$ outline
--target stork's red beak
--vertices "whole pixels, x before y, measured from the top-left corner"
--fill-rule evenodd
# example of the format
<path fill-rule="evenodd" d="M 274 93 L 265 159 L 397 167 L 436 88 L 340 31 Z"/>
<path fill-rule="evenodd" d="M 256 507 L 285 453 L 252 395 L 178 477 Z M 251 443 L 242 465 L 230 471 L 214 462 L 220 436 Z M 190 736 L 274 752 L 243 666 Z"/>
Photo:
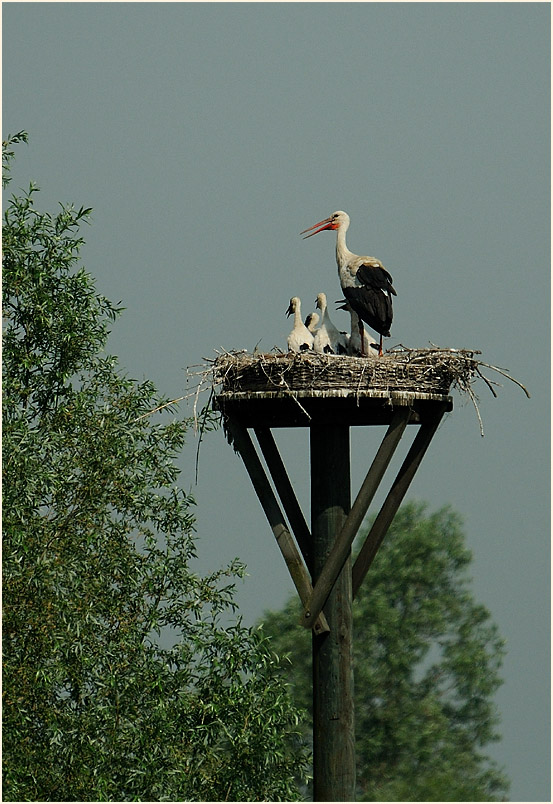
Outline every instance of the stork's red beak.
<path fill-rule="evenodd" d="M 335 223 L 332 217 L 326 219 L 321 221 L 299 233 L 304 235 L 307 231 L 312 233 L 307 235 L 302 239 L 306 239 L 324 230 L 337 228 Z M 317 231 L 310 231 L 315 230 Z"/>

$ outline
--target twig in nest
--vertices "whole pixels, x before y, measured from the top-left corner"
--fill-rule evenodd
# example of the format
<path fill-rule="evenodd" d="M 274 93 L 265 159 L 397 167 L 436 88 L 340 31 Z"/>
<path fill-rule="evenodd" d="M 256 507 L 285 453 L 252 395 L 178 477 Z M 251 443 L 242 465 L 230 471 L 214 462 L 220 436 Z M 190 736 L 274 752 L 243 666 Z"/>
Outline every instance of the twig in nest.
<path fill-rule="evenodd" d="M 478 364 L 486 367 L 496 371 L 500 374 L 513 382 L 521 388 L 525 393 L 528 398 L 532 398 L 530 394 L 523 384 L 514 378 L 504 370 L 490 364 L 485 363 L 481 361 L 477 361 Z"/>
<path fill-rule="evenodd" d="M 212 386 L 209 399 L 207 404 L 204 409 L 204 415 L 202 425 L 199 430 L 199 435 L 197 448 L 196 452 L 195 471 L 195 480 L 196 486 L 198 482 L 199 460 L 199 456 L 200 446 L 203 438 L 203 434 L 205 430 L 205 424 L 213 395 L 214 395 L 214 390 Z"/>
<path fill-rule="evenodd" d="M 484 437 L 484 433 L 483 422 L 479 411 L 476 395 L 469 384 L 466 389 L 466 390 L 472 402 L 476 412 L 479 423 L 481 437 Z"/>
<path fill-rule="evenodd" d="M 153 414 L 162 410 L 187 398 L 187 396 L 182 396 L 178 398 L 173 400 L 172 400 L 157 407 L 139 416 L 133 420 L 133 424 L 134 423 Z"/>
<path fill-rule="evenodd" d="M 482 378 L 490 390 L 492 394 L 495 398 L 497 398 L 497 394 L 492 386 L 494 384 L 499 385 L 498 383 L 494 383 L 483 375 L 478 366 L 476 369 L 476 373 Z"/>
<path fill-rule="evenodd" d="M 295 401 L 302 411 L 307 418 L 308 421 L 311 421 L 311 417 L 312 418 L 303 405 L 302 405 L 297 397 L 289 387 L 287 386 L 285 390 L 290 397 Z"/>

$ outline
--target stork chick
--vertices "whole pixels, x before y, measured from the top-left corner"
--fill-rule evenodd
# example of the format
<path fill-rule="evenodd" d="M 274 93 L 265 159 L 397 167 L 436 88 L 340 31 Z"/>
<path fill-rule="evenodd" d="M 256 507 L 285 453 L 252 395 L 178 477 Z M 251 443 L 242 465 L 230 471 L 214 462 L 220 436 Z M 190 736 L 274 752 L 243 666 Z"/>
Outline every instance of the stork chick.
<path fill-rule="evenodd" d="M 315 312 L 311 312 L 306 318 L 304 323 L 311 333 L 315 334 L 318 327 L 319 319 L 320 321 L 319 315 Z"/>
<path fill-rule="evenodd" d="M 349 303 L 346 301 L 336 309 L 342 309 L 350 313 L 351 331 L 348 341 L 347 355 L 358 356 L 377 357 L 378 344 L 372 343 L 372 337 L 368 334 L 358 316 Z"/>
<path fill-rule="evenodd" d="M 301 303 L 299 297 L 294 297 L 290 299 L 290 304 L 287 310 L 287 316 L 294 315 L 294 326 L 287 339 L 288 351 L 297 353 L 300 352 L 305 352 L 313 348 L 314 338 L 312 334 L 302 321 L 301 314 Z"/>
<path fill-rule="evenodd" d="M 347 350 L 347 339 L 346 334 L 339 331 L 330 319 L 328 312 L 326 295 L 320 292 L 317 297 L 316 304 L 321 314 L 321 324 L 315 335 L 313 348 L 317 353 L 336 354 L 345 354 Z"/>

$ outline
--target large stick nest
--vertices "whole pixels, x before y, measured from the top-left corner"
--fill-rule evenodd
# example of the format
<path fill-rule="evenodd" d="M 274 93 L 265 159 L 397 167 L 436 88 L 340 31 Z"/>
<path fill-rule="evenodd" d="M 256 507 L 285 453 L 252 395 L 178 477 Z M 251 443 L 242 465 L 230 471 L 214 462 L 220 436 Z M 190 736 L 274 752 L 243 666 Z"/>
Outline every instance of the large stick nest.
<path fill-rule="evenodd" d="M 330 391 L 346 390 L 355 392 L 376 390 L 383 391 L 406 391 L 447 395 L 453 384 L 464 389 L 469 385 L 478 369 L 477 361 L 473 359 L 474 352 L 465 351 L 453 352 L 443 350 L 403 350 L 385 353 L 381 358 L 362 358 L 337 355 L 324 355 L 312 353 L 267 354 L 251 355 L 243 352 L 222 354 L 214 362 L 214 379 L 224 393 L 288 390 L 289 392 Z"/>
<path fill-rule="evenodd" d="M 207 360 L 201 370 L 188 373 L 201 377 L 198 389 L 211 385 L 212 392 L 228 396 L 239 393 L 272 392 L 280 391 L 295 396 L 313 395 L 360 394 L 367 392 L 404 392 L 446 395 L 453 389 L 469 396 L 475 407 L 483 434 L 482 423 L 473 386 L 477 379 L 483 380 L 494 396 L 498 396 L 492 386 L 499 385 L 483 375 L 482 368 L 491 369 L 519 385 L 529 397 L 528 391 L 504 369 L 483 362 L 476 357 L 481 352 L 474 350 L 441 348 L 434 346 L 425 349 L 404 347 L 400 344 L 380 357 L 365 358 L 309 353 L 283 353 L 279 351 L 251 354 L 245 351 L 222 352 L 213 360 Z"/>

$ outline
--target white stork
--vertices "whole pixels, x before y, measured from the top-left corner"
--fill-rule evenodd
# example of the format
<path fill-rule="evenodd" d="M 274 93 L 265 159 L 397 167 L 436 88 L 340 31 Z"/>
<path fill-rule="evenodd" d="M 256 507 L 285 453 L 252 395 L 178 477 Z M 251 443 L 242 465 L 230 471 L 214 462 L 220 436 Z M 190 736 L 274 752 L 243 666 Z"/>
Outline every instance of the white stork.
<path fill-rule="evenodd" d="M 313 313 L 308 314 L 305 320 L 305 325 L 311 333 L 315 334 L 320 319 L 319 316 L 316 312 L 311 312 Z"/>
<path fill-rule="evenodd" d="M 287 311 L 287 316 L 294 314 L 294 326 L 287 339 L 288 350 L 292 352 L 304 352 L 313 348 L 314 338 L 312 332 L 310 332 L 302 321 L 301 316 L 301 303 L 299 297 L 294 297 L 290 299 L 290 304 Z"/>
<path fill-rule="evenodd" d="M 317 297 L 316 304 L 321 314 L 321 322 L 320 326 L 315 332 L 313 349 L 319 353 L 345 354 L 347 350 L 347 339 L 346 334 L 339 331 L 330 319 L 328 312 L 326 295 L 320 292 Z"/>
<path fill-rule="evenodd" d="M 303 239 L 305 239 L 324 230 L 336 230 L 336 258 L 341 286 L 346 299 L 358 316 L 380 335 L 379 355 L 382 355 L 382 338 L 389 335 L 393 316 L 391 295 L 397 295 L 392 283 L 392 277 L 377 258 L 356 255 L 347 248 L 345 235 L 350 223 L 350 217 L 343 211 L 336 211 L 330 216 L 300 233 L 312 232 Z"/>
<path fill-rule="evenodd" d="M 351 321 L 351 333 L 349 337 L 347 351 L 348 355 L 359 356 L 376 357 L 377 344 L 373 347 L 372 338 L 368 335 L 358 315 L 347 301 L 337 308 L 349 312 Z"/>

